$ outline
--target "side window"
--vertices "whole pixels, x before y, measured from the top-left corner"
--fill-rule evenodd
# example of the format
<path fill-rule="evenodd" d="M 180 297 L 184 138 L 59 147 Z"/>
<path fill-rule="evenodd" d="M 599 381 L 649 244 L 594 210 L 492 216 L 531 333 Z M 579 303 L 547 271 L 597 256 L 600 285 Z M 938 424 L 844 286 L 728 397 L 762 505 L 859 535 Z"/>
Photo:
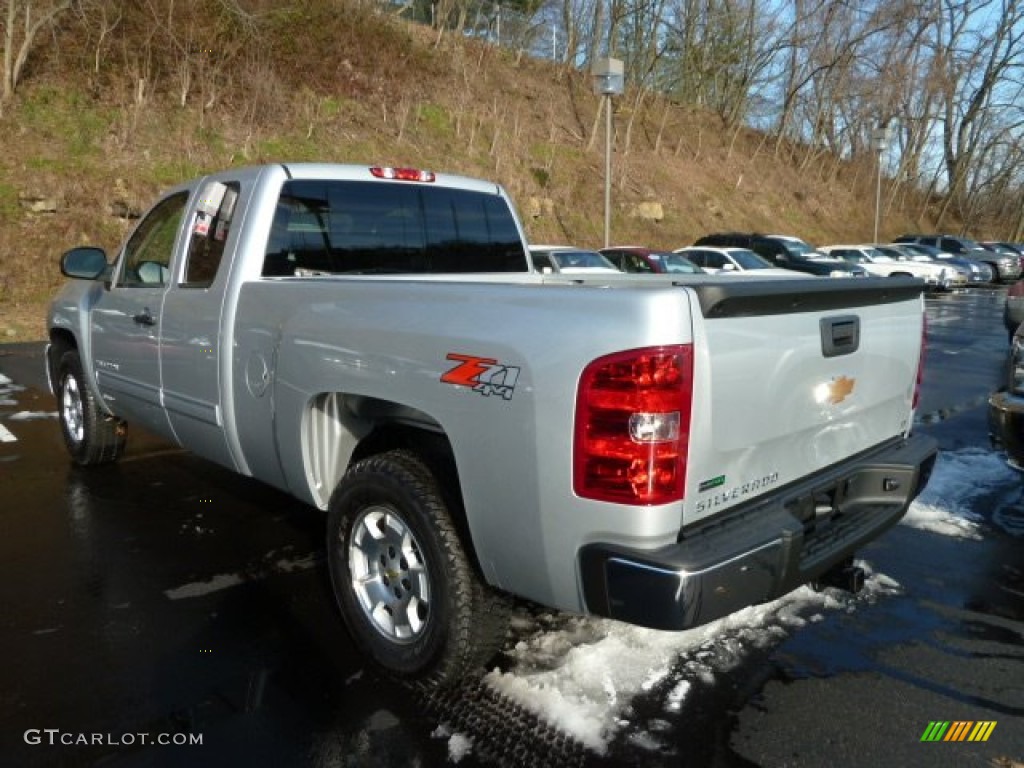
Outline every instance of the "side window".
<path fill-rule="evenodd" d="M 651 273 L 654 271 L 650 264 L 641 257 L 635 254 L 628 254 L 624 257 L 628 262 L 628 268 L 626 271 L 638 273 Z"/>
<path fill-rule="evenodd" d="M 179 192 L 158 203 L 142 221 L 125 246 L 120 277 L 117 285 L 125 287 L 156 287 L 166 284 L 168 280 L 174 246 L 188 197 L 188 192 Z"/>
<path fill-rule="evenodd" d="M 712 252 L 707 255 L 705 262 L 709 268 L 717 269 L 721 269 L 728 263 L 730 263 L 724 255 Z"/>
<path fill-rule="evenodd" d="M 691 251 L 685 253 L 684 256 L 702 268 L 707 266 L 707 251 Z"/>
<path fill-rule="evenodd" d="M 183 283 L 183 287 L 206 288 L 212 284 L 217 274 L 228 238 L 240 187 L 238 183 L 208 182 L 203 189 L 192 225 Z"/>
<path fill-rule="evenodd" d="M 535 268 L 539 273 L 546 269 L 550 271 L 553 269 L 550 257 L 547 253 L 539 252 L 531 254 Z"/>
<path fill-rule="evenodd" d="M 942 250 L 952 253 L 960 253 L 963 249 L 959 242 L 951 238 L 942 238 L 941 245 Z"/>

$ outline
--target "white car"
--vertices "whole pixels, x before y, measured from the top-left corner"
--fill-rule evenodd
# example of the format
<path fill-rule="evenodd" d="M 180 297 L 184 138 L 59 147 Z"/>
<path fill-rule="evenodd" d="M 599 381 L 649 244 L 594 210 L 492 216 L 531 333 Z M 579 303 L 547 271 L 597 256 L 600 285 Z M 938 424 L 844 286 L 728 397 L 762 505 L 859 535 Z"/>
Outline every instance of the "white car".
<path fill-rule="evenodd" d="M 798 278 L 814 277 L 809 275 L 791 270 L 778 268 L 766 259 L 749 249 L 736 247 L 690 246 L 673 251 L 674 253 L 681 254 L 710 274 L 755 275 L 759 277 Z"/>
<path fill-rule="evenodd" d="M 615 265 L 604 256 L 596 251 L 569 246 L 555 245 L 530 245 L 529 250 L 535 269 L 539 272 L 550 274 L 554 273 L 569 274 L 622 273 Z"/>
<path fill-rule="evenodd" d="M 950 267 L 914 261 L 908 258 L 900 259 L 887 255 L 871 245 L 837 245 L 825 246 L 819 249 L 832 256 L 841 258 L 864 268 L 871 275 L 884 277 L 903 276 L 917 277 L 923 280 L 928 288 L 939 290 L 950 290 L 956 281 L 956 270 Z"/>
<path fill-rule="evenodd" d="M 971 264 L 968 260 L 946 261 L 905 247 L 898 244 L 877 244 L 875 248 L 885 255 L 895 258 L 899 261 L 908 260 L 912 262 L 927 264 L 945 268 L 951 273 L 949 290 L 964 290 L 972 280 L 972 275 L 975 282 L 982 282 L 981 272 L 977 265 Z"/>

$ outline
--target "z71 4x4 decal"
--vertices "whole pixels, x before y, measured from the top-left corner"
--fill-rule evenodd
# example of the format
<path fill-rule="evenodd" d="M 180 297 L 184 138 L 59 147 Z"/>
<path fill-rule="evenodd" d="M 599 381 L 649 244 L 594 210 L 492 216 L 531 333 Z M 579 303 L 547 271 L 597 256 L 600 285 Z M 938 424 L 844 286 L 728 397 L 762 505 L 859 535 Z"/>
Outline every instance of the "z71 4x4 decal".
<path fill-rule="evenodd" d="M 452 353 L 448 353 L 446 360 L 459 362 L 440 377 L 440 381 L 458 386 L 465 386 L 484 396 L 498 395 L 507 401 L 511 399 L 520 371 L 519 367 L 501 365 L 496 359 Z"/>

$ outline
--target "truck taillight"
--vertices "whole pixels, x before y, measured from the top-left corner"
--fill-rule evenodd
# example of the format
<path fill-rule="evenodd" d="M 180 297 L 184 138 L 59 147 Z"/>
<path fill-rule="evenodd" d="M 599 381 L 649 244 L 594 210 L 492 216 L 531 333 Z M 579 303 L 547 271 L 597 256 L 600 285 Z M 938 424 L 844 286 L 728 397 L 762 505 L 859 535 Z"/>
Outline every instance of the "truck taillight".
<path fill-rule="evenodd" d="M 374 166 L 369 169 L 372 175 L 378 178 L 403 181 L 434 182 L 436 178 L 434 172 L 411 168 L 399 168 Z"/>
<path fill-rule="evenodd" d="M 611 502 L 640 505 L 656 505 L 681 500 L 684 494 L 693 376 L 693 350 L 691 344 L 630 350 L 593 360 L 583 371 L 577 392 L 573 455 L 573 487 L 577 496 Z"/>
<path fill-rule="evenodd" d="M 912 404 L 912 409 L 916 410 L 920 400 L 920 395 L 923 377 L 926 350 L 927 328 L 927 316 L 923 314 L 922 319 L 921 343 Z"/>

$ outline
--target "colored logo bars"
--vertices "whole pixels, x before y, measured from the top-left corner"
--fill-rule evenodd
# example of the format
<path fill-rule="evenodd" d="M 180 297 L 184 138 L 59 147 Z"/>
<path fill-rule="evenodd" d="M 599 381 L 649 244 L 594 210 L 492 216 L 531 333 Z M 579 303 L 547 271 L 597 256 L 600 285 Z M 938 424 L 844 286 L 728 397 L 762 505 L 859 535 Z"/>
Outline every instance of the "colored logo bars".
<path fill-rule="evenodd" d="M 996 725 L 996 721 L 930 721 L 919 741 L 926 742 L 935 742 L 939 741 L 956 742 L 968 741 L 977 742 L 983 742 L 988 740 Z"/>

